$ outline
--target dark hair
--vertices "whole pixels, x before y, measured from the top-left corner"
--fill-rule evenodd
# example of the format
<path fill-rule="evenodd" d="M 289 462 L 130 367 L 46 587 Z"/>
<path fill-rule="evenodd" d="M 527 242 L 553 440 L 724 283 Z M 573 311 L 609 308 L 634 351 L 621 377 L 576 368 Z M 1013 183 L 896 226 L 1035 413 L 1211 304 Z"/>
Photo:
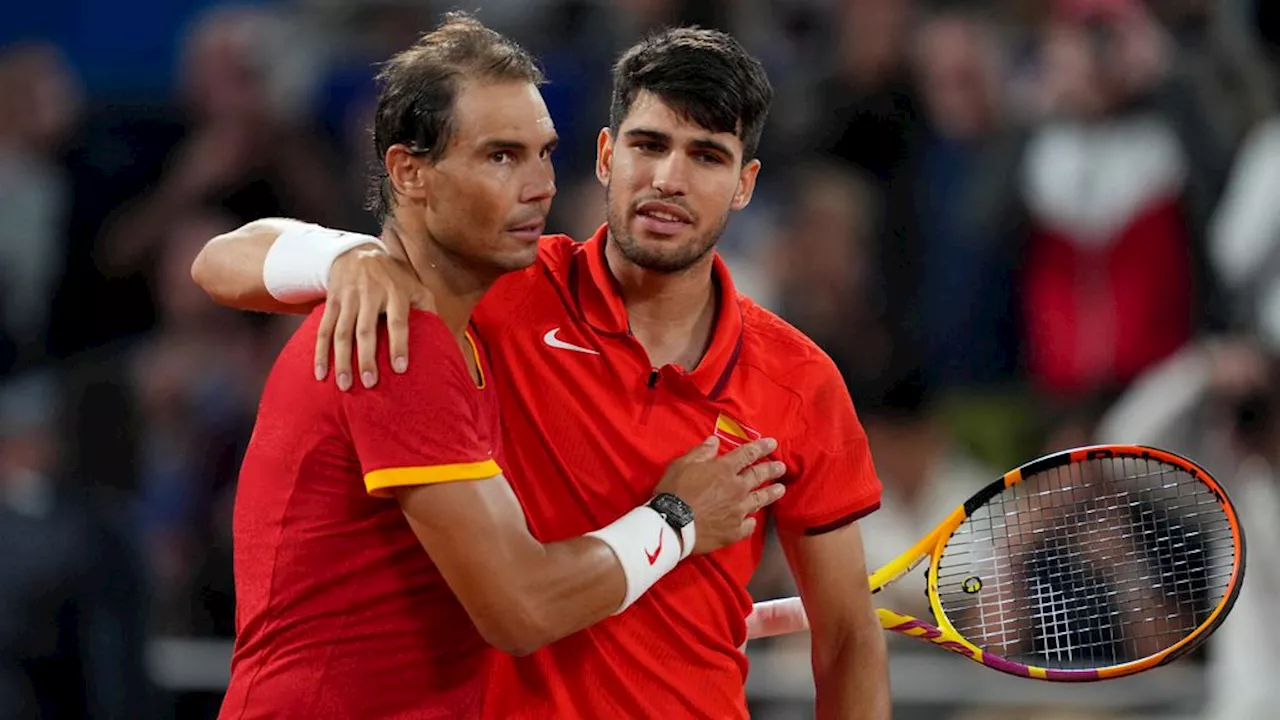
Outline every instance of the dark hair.
<path fill-rule="evenodd" d="M 542 85 L 544 75 L 533 57 L 517 43 L 484 25 L 466 13 L 450 11 L 436 29 L 424 34 L 409 48 L 395 55 L 384 64 L 376 79 L 379 89 L 373 132 L 378 169 L 369 200 L 370 207 L 381 223 L 394 205 L 394 192 L 382 162 L 391 145 L 403 144 L 434 161 L 442 157 L 455 130 L 453 123 L 454 104 L 462 80 L 521 81 Z"/>
<path fill-rule="evenodd" d="M 711 131 L 735 133 L 744 143 L 744 163 L 755 157 L 771 101 L 773 92 L 762 64 L 747 52 L 737 40 L 724 32 L 694 27 L 667 29 L 648 37 L 625 52 L 614 67 L 610 121 L 611 129 L 616 133 L 640 91 L 650 91 L 688 119 Z"/>

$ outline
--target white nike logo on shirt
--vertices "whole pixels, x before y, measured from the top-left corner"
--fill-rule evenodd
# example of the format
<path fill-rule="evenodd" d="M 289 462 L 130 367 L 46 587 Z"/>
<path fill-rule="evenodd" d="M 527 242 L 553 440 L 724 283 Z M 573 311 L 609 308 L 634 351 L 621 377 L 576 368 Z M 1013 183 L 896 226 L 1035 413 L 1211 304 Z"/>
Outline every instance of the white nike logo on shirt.
<path fill-rule="evenodd" d="M 561 340 L 556 336 L 561 328 L 557 327 L 547 332 L 543 337 L 544 343 L 550 347 L 593 355 L 601 355 L 598 351 L 576 345 Z"/>

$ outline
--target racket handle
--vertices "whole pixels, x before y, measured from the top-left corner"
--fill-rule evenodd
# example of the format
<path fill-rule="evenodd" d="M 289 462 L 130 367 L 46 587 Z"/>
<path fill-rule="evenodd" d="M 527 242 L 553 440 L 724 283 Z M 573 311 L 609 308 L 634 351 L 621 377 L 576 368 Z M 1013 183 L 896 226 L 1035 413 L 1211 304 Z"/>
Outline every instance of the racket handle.
<path fill-rule="evenodd" d="M 748 640 L 806 631 L 810 626 L 800 597 L 788 598 L 755 603 L 752 613 L 746 619 Z"/>

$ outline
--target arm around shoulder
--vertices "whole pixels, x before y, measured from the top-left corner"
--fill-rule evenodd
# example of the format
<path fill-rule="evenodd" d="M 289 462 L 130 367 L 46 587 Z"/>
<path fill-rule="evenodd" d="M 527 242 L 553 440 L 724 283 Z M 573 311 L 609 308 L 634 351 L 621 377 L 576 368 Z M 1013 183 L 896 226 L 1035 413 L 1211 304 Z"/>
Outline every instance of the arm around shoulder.
<path fill-rule="evenodd" d="M 334 230 L 291 219 L 267 218 L 250 222 L 233 231 L 212 238 L 200 252 L 191 269 L 192 278 L 216 303 L 236 309 L 277 313 L 306 313 L 325 298 L 330 265 L 339 255 L 353 248 L 367 245 L 381 247 L 381 241 L 371 236 Z"/>
<path fill-rule="evenodd" d="M 619 612 L 630 589 L 623 563 L 607 543 L 585 535 L 546 545 L 533 536 L 519 501 L 495 461 L 498 438 L 492 436 L 496 410 L 477 389 L 461 357 L 459 345 L 437 316 L 419 312 L 411 314 L 410 350 L 418 359 L 403 375 L 390 372 L 385 342 L 375 358 L 384 379 L 375 390 L 357 387 L 341 395 L 346 421 L 370 494 L 394 499 L 423 547 L 484 638 L 495 647 L 514 654 L 525 654 Z M 654 512 L 648 511 L 653 534 L 644 536 L 647 543 L 664 534 L 664 548 L 654 556 L 654 567 L 670 570 L 680 558 L 680 537 Z"/>

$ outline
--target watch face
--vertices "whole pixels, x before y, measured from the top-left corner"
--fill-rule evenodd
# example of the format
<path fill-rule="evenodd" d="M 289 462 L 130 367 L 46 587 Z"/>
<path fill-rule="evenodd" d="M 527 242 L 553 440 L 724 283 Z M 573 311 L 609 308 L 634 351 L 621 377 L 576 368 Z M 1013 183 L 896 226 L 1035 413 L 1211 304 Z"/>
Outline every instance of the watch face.
<path fill-rule="evenodd" d="M 674 495 L 664 493 L 654 498 L 651 504 L 653 508 L 663 516 L 672 527 L 679 529 L 690 523 L 693 519 L 691 511 L 685 503 Z"/>

